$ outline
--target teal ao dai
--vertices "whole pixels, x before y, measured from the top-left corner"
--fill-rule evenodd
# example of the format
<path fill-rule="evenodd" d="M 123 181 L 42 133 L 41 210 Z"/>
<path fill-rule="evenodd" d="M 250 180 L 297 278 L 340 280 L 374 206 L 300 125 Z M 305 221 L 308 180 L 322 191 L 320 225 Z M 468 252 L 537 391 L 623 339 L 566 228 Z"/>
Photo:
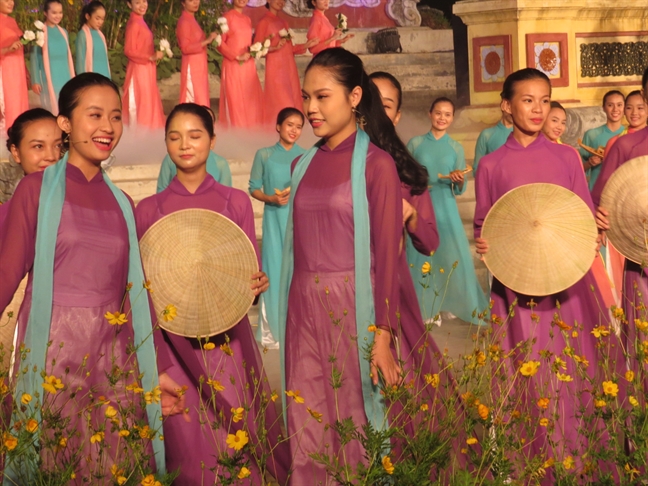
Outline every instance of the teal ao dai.
<path fill-rule="evenodd" d="M 425 256 L 417 252 L 408 237 L 407 256 L 423 317 L 425 320 L 433 318 L 441 311 L 449 312 L 467 322 L 476 322 L 472 312 L 483 312 L 489 304 L 477 280 L 469 244 L 459 212 L 456 197 L 466 191 L 468 182 L 467 178 L 461 188 L 447 179 L 438 178 L 439 174 L 446 175 L 455 170 L 462 170 L 467 167 L 462 146 L 446 134 L 437 140 L 430 131 L 427 134 L 415 137 L 408 142 L 408 148 L 418 162 L 425 166 L 429 175 L 428 188 L 434 208 L 440 240 L 439 249 L 431 256 Z M 424 277 L 421 270 L 425 261 L 431 264 L 431 273 Z M 455 261 L 458 265 L 453 269 Z"/>
<path fill-rule="evenodd" d="M 270 203 L 265 203 L 263 216 L 262 257 L 263 270 L 268 276 L 270 283 L 270 287 L 260 298 L 259 325 L 257 329 L 257 340 L 262 341 L 265 321 L 268 326 L 274 341 L 278 339 L 279 325 L 279 305 L 280 291 L 279 284 L 281 272 L 283 247 L 289 212 L 289 205 L 280 206 Z M 280 142 L 273 146 L 260 149 L 255 156 L 249 182 L 249 191 L 261 190 L 267 195 L 271 196 L 275 194 L 275 189 L 282 190 L 290 186 L 291 174 L 291 163 L 304 153 L 304 149 L 295 144 L 290 150 L 286 150 Z"/>

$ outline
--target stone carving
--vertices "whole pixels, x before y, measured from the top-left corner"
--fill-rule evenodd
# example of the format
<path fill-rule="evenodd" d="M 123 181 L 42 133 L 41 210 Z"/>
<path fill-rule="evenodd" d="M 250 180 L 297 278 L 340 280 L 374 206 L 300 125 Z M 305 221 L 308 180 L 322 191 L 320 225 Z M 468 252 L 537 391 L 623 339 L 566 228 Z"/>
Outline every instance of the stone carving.
<path fill-rule="evenodd" d="M 648 62 L 648 42 L 603 42 L 601 43 L 589 43 L 580 45 L 580 55 L 581 77 L 635 76 L 641 76 Z"/>
<path fill-rule="evenodd" d="M 417 4 L 420 0 L 387 0 L 386 12 L 389 17 L 395 21 L 398 26 L 407 27 L 413 27 L 420 26 L 421 22 L 421 16 L 417 8 Z"/>
<path fill-rule="evenodd" d="M 0 202 L 6 202 L 11 197 L 16 186 L 23 176 L 22 168 L 17 164 L 13 162 L 4 162 L 0 162 Z"/>
<path fill-rule="evenodd" d="M 283 11 L 292 16 L 297 17 L 307 17 L 312 16 L 313 10 L 307 6 L 310 0 L 287 0 L 285 5 Z M 380 6 L 380 0 L 330 0 L 329 7 L 334 8 L 346 5 L 352 7 L 368 7 L 370 8 Z M 267 0 L 250 0 L 247 6 L 264 6 Z M 408 0 L 413 3 L 414 0 Z"/>

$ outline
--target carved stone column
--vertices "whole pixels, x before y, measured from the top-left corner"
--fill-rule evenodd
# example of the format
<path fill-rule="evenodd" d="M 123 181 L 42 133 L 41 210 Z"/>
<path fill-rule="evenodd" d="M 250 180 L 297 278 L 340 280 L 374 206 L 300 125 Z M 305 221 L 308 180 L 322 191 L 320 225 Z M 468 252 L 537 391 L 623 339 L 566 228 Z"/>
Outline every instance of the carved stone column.
<path fill-rule="evenodd" d="M 413 27 L 420 26 L 421 22 L 421 17 L 417 7 L 419 0 L 388 0 L 386 6 L 386 14 L 395 21 L 398 26 L 407 27 Z"/>

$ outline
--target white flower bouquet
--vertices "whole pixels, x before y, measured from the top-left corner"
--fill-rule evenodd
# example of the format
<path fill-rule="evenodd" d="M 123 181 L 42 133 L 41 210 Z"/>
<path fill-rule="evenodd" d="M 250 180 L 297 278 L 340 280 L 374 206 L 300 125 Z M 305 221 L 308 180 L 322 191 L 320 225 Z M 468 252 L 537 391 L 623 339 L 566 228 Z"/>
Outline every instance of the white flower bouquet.
<path fill-rule="evenodd" d="M 348 30 L 348 21 L 347 17 L 343 14 L 339 12 L 336 16 L 336 17 L 338 21 L 337 28 L 342 30 L 345 34 Z"/>

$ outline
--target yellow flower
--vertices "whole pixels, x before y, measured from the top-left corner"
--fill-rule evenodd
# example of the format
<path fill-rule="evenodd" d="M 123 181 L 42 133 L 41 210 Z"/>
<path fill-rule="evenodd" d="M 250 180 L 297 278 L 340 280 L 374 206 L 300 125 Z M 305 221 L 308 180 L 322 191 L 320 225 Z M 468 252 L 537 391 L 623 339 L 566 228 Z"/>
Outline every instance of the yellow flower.
<path fill-rule="evenodd" d="M 244 479 L 250 476 L 251 474 L 251 472 L 247 467 L 243 466 L 237 476 L 240 479 Z"/>
<path fill-rule="evenodd" d="M 139 436 L 143 439 L 152 439 L 154 436 L 154 431 L 147 425 L 145 425 L 139 428 Z"/>
<path fill-rule="evenodd" d="M 144 398 L 147 404 L 158 403 L 159 403 L 161 395 L 161 390 L 159 386 L 156 386 L 152 391 L 144 393 Z"/>
<path fill-rule="evenodd" d="M 123 476 L 118 476 L 115 478 L 118 485 L 120 486 L 126 483 L 127 482 L 127 478 Z"/>
<path fill-rule="evenodd" d="M 524 362 L 520 368 L 520 373 L 524 376 L 531 377 L 535 375 L 539 369 L 540 363 L 539 361 L 527 361 L 529 362 Z"/>
<path fill-rule="evenodd" d="M 127 430 L 124 429 L 119 431 L 119 436 L 122 437 L 126 437 L 130 435 L 130 432 Z"/>
<path fill-rule="evenodd" d="M 553 458 L 549 458 L 544 462 L 542 467 L 545 468 L 545 469 L 553 466 L 555 462 Z"/>
<path fill-rule="evenodd" d="M 611 396 L 616 397 L 619 389 L 617 384 L 612 382 L 613 381 L 604 381 L 602 384 L 604 393 Z"/>
<path fill-rule="evenodd" d="M 424 262 L 421 268 L 421 271 L 423 275 L 429 274 L 431 270 L 431 264 L 428 262 Z"/>
<path fill-rule="evenodd" d="M 225 388 L 218 380 L 214 380 L 208 379 L 207 384 L 211 386 L 212 386 L 213 389 L 218 392 L 225 390 Z"/>
<path fill-rule="evenodd" d="M 220 344 L 220 348 L 226 355 L 230 356 L 233 356 L 233 351 L 230 346 L 226 343 L 225 343 L 221 345 Z"/>
<path fill-rule="evenodd" d="M 236 408 L 231 408 L 233 422 L 236 423 L 242 420 L 243 420 L 244 411 L 244 407 L 240 407 Z"/>
<path fill-rule="evenodd" d="M 321 423 L 322 421 L 323 414 L 313 410 L 308 407 L 307 406 L 307 410 L 312 417 L 316 420 Z"/>
<path fill-rule="evenodd" d="M 162 317 L 165 322 L 169 322 L 174 320 L 177 315 L 177 308 L 172 304 L 168 304 L 162 312 Z"/>
<path fill-rule="evenodd" d="M 0 378 L 0 394 L 4 394 L 8 393 L 9 389 L 7 385 L 6 385 L 4 381 L 4 377 Z"/>
<path fill-rule="evenodd" d="M 162 486 L 160 482 L 156 480 L 153 474 L 150 474 L 145 477 L 142 480 L 140 484 L 142 486 Z"/>
<path fill-rule="evenodd" d="M 574 338 L 577 338 L 578 336 L 578 331 L 574 330 L 573 330 L 571 335 L 573 339 Z"/>
<path fill-rule="evenodd" d="M 556 356 L 555 359 L 555 366 L 562 368 L 564 370 L 566 370 L 567 366 L 566 367 L 566 362 L 559 357 Z"/>
<path fill-rule="evenodd" d="M 587 368 L 589 366 L 589 362 L 585 356 L 582 356 L 574 355 L 573 358 L 575 361 L 583 365 L 583 367 Z"/>
<path fill-rule="evenodd" d="M 556 325 L 562 330 L 568 331 L 572 329 L 572 326 L 570 326 L 562 320 L 559 319 L 555 321 Z"/>
<path fill-rule="evenodd" d="M 368 331 L 371 332 L 375 332 L 377 331 L 377 327 L 375 325 L 372 325 L 368 326 Z"/>
<path fill-rule="evenodd" d="M 105 436 L 105 434 L 102 430 L 101 432 L 96 432 L 95 434 L 91 436 L 90 441 L 92 444 L 102 442 Z"/>
<path fill-rule="evenodd" d="M 62 448 L 68 447 L 67 446 L 68 439 L 65 437 L 61 437 L 58 443 L 58 445 Z"/>
<path fill-rule="evenodd" d="M 633 371 L 632 370 L 628 370 L 625 374 L 625 378 L 628 382 L 632 382 L 634 379 L 635 375 Z"/>
<path fill-rule="evenodd" d="M 471 437 L 466 440 L 466 444 L 471 445 L 477 444 L 478 442 L 477 438 Z"/>
<path fill-rule="evenodd" d="M 300 391 L 298 390 L 293 391 L 289 390 L 290 391 L 285 392 L 287 396 L 292 397 L 295 402 L 299 404 L 303 404 L 304 402 L 304 398 L 300 396 Z"/>
<path fill-rule="evenodd" d="M 638 406 L 639 404 L 638 400 L 633 396 L 629 396 L 628 399 L 629 403 L 634 407 Z"/>
<path fill-rule="evenodd" d="M 440 268 L 439 271 L 442 275 L 443 274 L 445 273 L 445 270 L 442 268 Z"/>
<path fill-rule="evenodd" d="M 273 402 L 277 402 L 276 401 L 278 397 L 278 394 L 277 393 L 273 391 L 270 397 L 270 398 Z"/>
<path fill-rule="evenodd" d="M 537 404 L 538 407 L 543 409 L 547 409 L 550 402 L 551 401 L 547 398 L 543 397 L 543 398 L 538 399 Z"/>
<path fill-rule="evenodd" d="M 440 382 L 440 378 L 438 374 L 425 374 L 424 377 L 427 384 L 433 386 L 431 387 L 436 388 L 439 386 Z"/>
<path fill-rule="evenodd" d="M 146 280 L 143 285 L 144 289 L 146 289 L 149 293 L 153 293 L 153 289 L 151 288 L 151 284 L 150 280 Z"/>
<path fill-rule="evenodd" d="M 597 338 L 599 338 L 603 336 L 607 336 L 611 333 L 610 332 L 605 326 L 601 325 L 592 330 L 591 333 L 592 334 Z"/>
<path fill-rule="evenodd" d="M 238 430 L 235 434 L 228 434 L 226 441 L 228 447 L 233 449 L 237 451 L 241 450 L 249 441 L 247 432 L 242 430 Z"/>
<path fill-rule="evenodd" d="M 52 394 L 56 394 L 58 390 L 64 387 L 60 379 L 56 378 L 53 374 L 45 377 L 45 380 L 42 386 L 46 391 Z"/>
<path fill-rule="evenodd" d="M 18 444 L 18 438 L 14 436 L 6 432 L 5 431 L 3 438 L 3 442 L 5 447 L 10 451 L 16 448 Z"/>
<path fill-rule="evenodd" d="M 421 411 L 428 411 L 429 407 L 428 404 L 425 403 L 421 405 L 420 408 Z"/>
<path fill-rule="evenodd" d="M 215 349 L 216 346 L 215 345 L 213 342 L 208 342 L 203 345 L 203 349 L 207 350 L 211 350 Z"/>
<path fill-rule="evenodd" d="M 26 405 L 27 404 L 31 402 L 32 398 L 32 397 L 30 394 L 24 393 L 21 398 L 21 403 Z"/>
<path fill-rule="evenodd" d="M 596 408 L 602 408 L 606 406 L 607 405 L 605 400 L 599 399 L 595 399 L 594 403 Z"/>
<path fill-rule="evenodd" d="M 630 475 L 631 479 L 631 481 L 634 480 L 634 476 L 641 474 L 640 473 L 640 471 L 632 466 L 628 464 L 627 463 L 624 467 L 625 472 Z"/>
<path fill-rule="evenodd" d="M 105 411 L 105 416 L 108 418 L 114 418 L 118 414 L 117 410 L 113 407 L 112 406 L 108 406 Z"/>
<path fill-rule="evenodd" d="M 132 391 L 137 394 L 141 393 L 144 391 L 143 388 L 141 388 L 137 382 L 135 382 L 131 384 L 126 386 L 126 390 Z"/>
<path fill-rule="evenodd" d="M 570 375 L 566 374 L 558 373 L 556 374 L 559 381 L 566 382 L 572 382 L 573 380 L 573 379 Z"/>
<path fill-rule="evenodd" d="M 566 470 L 569 470 L 574 468 L 575 464 L 575 462 L 572 456 L 570 455 L 563 460 L 563 465 Z"/>
<path fill-rule="evenodd" d="M 115 326 L 113 325 L 118 325 L 120 326 L 127 322 L 127 318 L 126 314 L 116 311 L 115 313 L 107 312 L 105 313 L 104 317 L 107 319 L 109 324 Z"/>
<path fill-rule="evenodd" d="M 489 414 L 489 408 L 483 404 L 479 404 L 478 409 L 478 415 L 484 420 L 486 420 L 488 418 Z"/>
<path fill-rule="evenodd" d="M 25 428 L 28 432 L 33 433 L 38 429 L 38 422 L 34 419 L 32 418 L 27 421 Z"/>
<path fill-rule="evenodd" d="M 648 332 L 648 321 L 643 321 L 639 319 L 635 319 L 635 324 L 638 329 L 643 332 Z"/>
<path fill-rule="evenodd" d="M 539 425 L 545 427 L 547 427 L 549 424 L 549 419 L 545 417 L 539 420 Z"/>
<path fill-rule="evenodd" d="M 392 475 L 394 472 L 394 467 L 389 456 L 384 456 L 382 459 L 382 464 L 384 469 L 387 474 Z"/>

